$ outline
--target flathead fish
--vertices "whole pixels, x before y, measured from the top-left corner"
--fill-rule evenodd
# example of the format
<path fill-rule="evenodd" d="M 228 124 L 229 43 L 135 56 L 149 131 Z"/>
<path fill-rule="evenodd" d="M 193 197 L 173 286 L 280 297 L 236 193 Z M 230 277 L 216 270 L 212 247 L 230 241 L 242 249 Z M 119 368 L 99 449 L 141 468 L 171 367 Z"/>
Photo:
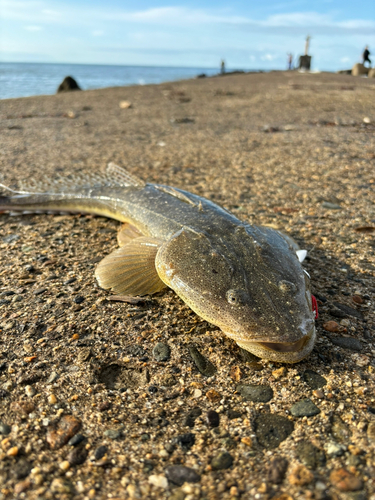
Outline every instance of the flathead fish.
<path fill-rule="evenodd" d="M 295 364 L 310 353 L 315 343 L 316 335 L 309 279 L 298 258 L 295 245 L 289 237 L 272 228 L 252 225 L 237 219 L 234 215 L 205 198 L 169 186 L 146 183 L 110 162 L 104 174 L 49 180 L 15 188 L 1 185 L 3 193 L 0 197 L 0 211 L 42 211 L 91 213 L 116 219 L 124 223 L 118 235 L 119 248 L 108 255 L 98 264 L 95 274 L 100 286 L 121 295 L 144 295 L 158 292 L 168 285 L 202 318 L 218 327 L 241 347 L 262 358 Z"/>

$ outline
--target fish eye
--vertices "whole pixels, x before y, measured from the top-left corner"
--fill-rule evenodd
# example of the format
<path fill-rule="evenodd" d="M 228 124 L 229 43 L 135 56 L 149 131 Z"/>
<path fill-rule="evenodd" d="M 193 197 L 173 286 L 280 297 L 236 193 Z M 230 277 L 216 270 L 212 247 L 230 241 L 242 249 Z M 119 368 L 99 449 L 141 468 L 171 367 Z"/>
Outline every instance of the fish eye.
<path fill-rule="evenodd" d="M 279 289 L 284 293 L 296 294 L 297 288 L 295 284 L 291 282 L 285 280 L 281 280 L 278 284 Z"/>
<path fill-rule="evenodd" d="M 242 305 L 244 303 L 246 294 L 241 290 L 231 289 L 226 292 L 226 297 L 229 304 L 236 306 Z"/>

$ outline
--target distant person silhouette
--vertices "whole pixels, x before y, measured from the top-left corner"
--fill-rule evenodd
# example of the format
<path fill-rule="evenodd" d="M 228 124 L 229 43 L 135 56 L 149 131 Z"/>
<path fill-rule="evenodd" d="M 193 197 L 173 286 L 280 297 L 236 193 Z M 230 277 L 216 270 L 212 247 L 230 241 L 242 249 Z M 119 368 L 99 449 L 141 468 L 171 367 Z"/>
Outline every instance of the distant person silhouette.
<path fill-rule="evenodd" d="M 363 56 L 363 64 L 364 66 L 366 61 L 367 62 L 369 63 L 369 67 L 371 67 L 371 61 L 369 57 L 370 53 L 368 46 L 366 46 L 363 53 L 362 58 Z"/>
<path fill-rule="evenodd" d="M 293 55 L 290 53 L 287 54 L 288 58 L 288 70 L 292 70 L 293 68 Z"/>
<path fill-rule="evenodd" d="M 221 60 L 221 74 L 225 74 L 225 61 L 223 60 Z"/>

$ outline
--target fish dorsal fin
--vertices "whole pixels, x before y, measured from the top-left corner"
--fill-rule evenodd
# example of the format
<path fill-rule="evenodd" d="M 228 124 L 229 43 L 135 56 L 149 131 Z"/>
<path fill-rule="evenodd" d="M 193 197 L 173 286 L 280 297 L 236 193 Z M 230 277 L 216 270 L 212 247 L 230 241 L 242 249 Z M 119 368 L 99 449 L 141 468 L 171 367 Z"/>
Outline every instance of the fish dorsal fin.
<path fill-rule="evenodd" d="M 11 188 L 12 192 L 23 194 L 34 193 L 46 194 L 68 193 L 80 191 L 84 189 L 107 187 L 120 187 L 139 186 L 141 187 L 145 185 L 144 181 L 130 174 L 123 168 L 111 162 L 107 166 L 104 172 L 92 172 L 90 173 L 78 172 L 64 176 L 60 174 L 52 174 L 50 178 L 46 177 L 42 180 L 28 179 L 19 181 L 17 187 Z"/>
<path fill-rule="evenodd" d="M 124 295 L 143 295 L 152 294 L 162 290 L 166 286 L 160 278 L 155 267 L 155 258 L 158 250 L 164 241 L 155 238 L 147 237 L 133 238 L 133 240 L 109 254 L 99 263 L 95 271 L 95 275 L 100 286 L 105 289 L 110 289 L 117 294 Z"/>
<path fill-rule="evenodd" d="M 138 186 L 142 187 L 145 186 L 145 182 L 137 177 L 131 174 L 125 169 L 119 166 L 112 162 L 107 164 L 106 172 L 106 176 L 114 182 L 115 182 L 119 185 L 124 186 Z"/>

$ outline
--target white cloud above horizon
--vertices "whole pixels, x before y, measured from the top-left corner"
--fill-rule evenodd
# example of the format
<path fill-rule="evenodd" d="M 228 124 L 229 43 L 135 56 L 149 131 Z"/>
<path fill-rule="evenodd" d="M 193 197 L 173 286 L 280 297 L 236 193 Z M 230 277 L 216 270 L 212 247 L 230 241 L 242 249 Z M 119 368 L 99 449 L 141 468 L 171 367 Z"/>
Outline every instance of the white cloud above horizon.
<path fill-rule="evenodd" d="M 375 52 L 375 3 L 365 0 L 360 6 L 353 6 L 348 0 L 327 2 L 317 0 L 313 8 L 304 9 L 305 1 L 294 1 L 283 4 L 272 1 L 265 6 L 250 7 L 244 0 L 240 0 L 232 7 L 209 0 L 202 0 L 200 7 L 177 4 L 168 6 L 145 0 L 141 2 L 143 8 L 133 9 L 123 7 L 124 3 L 118 0 L 107 0 L 105 7 L 97 1 L 79 0 L 0 0 L 2 28 L 1 41 L 1 55 L 3 61 L 65 62 L 76 63 L 211 67 L 217 66 L 222 58 L 226 59 L 228 67 L 241 67 L 245 69 L 284 69 L 286 64 L 286 53 L 291 52 L 296 56 L 303 53 L 305 35 L 312 35 L 311 50 L 314 65 L 320 69 L 338 70 L 343 63 L 351 65 L 358 61 L 364 45 L 371 45 Z"/>

